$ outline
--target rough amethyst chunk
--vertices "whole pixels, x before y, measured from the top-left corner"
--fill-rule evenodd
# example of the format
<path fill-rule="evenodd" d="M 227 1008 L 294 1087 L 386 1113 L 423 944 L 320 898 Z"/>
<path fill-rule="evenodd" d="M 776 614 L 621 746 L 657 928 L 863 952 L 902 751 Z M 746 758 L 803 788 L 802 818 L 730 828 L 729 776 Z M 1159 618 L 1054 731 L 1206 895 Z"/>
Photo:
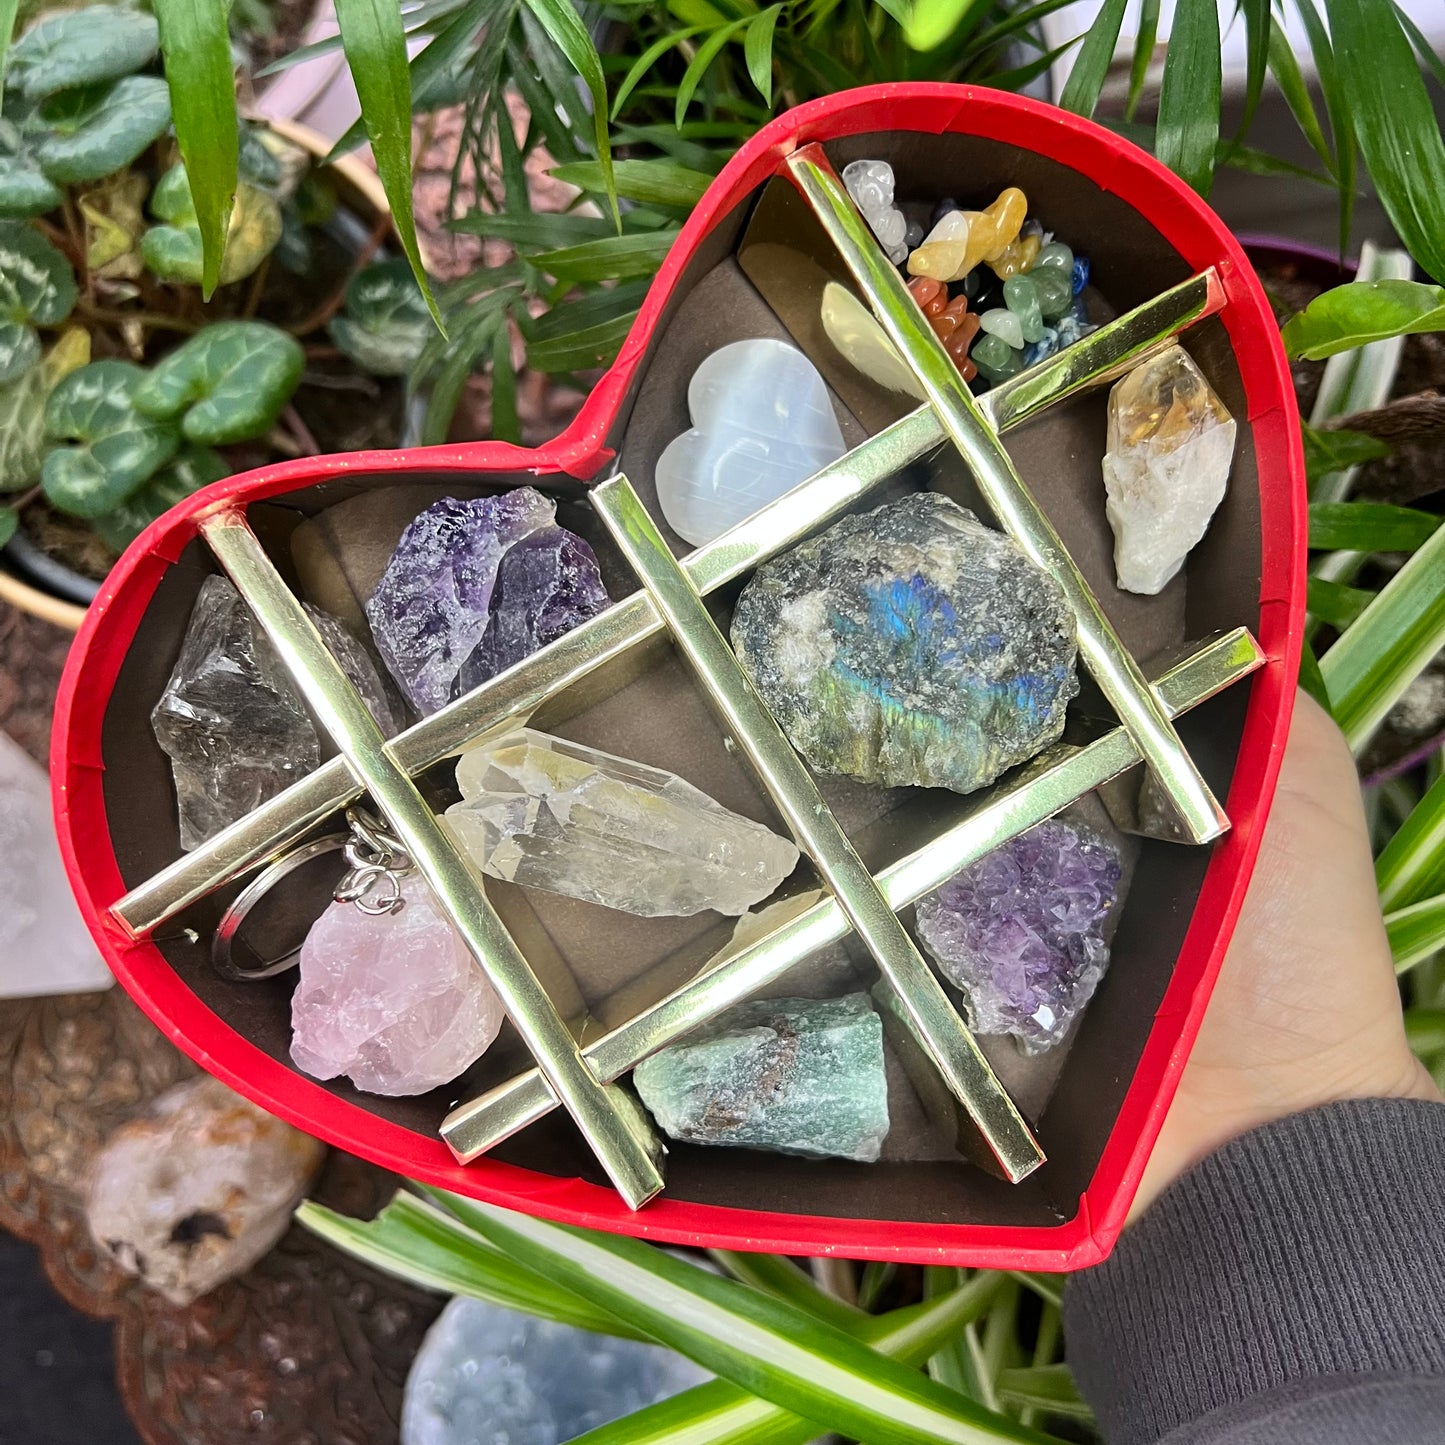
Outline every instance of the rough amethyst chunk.
<path fill-rule="evenodd" d="M 963 991 L 971 1025 L 982 1034 L 1012 1034 L 1027 1052 L 1039 1052 L 1057 1044 L 1090 999 L 1110 959 L 1102 925 L 1117 901 L 1122 868 L 1117 848 L 1092 831 L 1054 818 L 1013 839 L 966 868 L 917 904 L 917 931 L 946 976 Z"/>
<path fill-rule="evenodd" d="M 445 497 L 421 513 L 405 530 L 366 609 L 377 647 L 392 674 L 415 707 L 424 714 L 435 712 L 460 693 L 459 672 L 486 632 L 499 565 L 508 549 L 530 534 L 553 523 L 555 503 L 533 488 L 526 487 L 471 501 Z"/>
<path fill-rule="evenodd" d="M 492 597 L 490 615 L 481 641 L 464 663 L 459 674 L 459 692 L 467 692 L 610 606 L 593 550 L 582 538 L 559 526 L 546 526 L 534 531 L 510 548 L 501 560 Z"/>

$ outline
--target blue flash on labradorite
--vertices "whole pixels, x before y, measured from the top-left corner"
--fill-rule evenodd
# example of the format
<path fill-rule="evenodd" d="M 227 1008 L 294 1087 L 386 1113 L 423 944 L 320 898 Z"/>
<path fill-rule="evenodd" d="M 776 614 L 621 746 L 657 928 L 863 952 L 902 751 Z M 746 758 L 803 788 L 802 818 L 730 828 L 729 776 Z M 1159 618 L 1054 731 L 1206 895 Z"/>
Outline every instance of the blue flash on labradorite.
<path fill-rule="evenodd" d="M 863 515 L 849 518 L 758 570 L 739 598 L 732 625 L 733 648 L 793 743 L 816 770 L 889 785 L 941 786 L 968 793 L 1059 739 L 1068 703 L 1077 692 L 1075 623 L 1060 588 L 1007 537 L 980 524 L 971 512 L 935 493 L 921 493 Z"/>

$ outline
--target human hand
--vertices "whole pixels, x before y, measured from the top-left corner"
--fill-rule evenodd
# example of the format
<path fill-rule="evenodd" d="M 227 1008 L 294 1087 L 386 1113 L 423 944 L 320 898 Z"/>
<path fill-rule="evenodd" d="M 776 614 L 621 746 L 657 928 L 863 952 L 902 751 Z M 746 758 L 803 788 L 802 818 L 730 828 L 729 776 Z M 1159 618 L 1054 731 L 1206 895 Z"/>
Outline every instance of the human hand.
<path fill-rule="evenodd" d="M 1299 695 L 1272 810 L 1246 900 L 1201 1029 L 1131 1209 L 1132 1220 L 1175 1178 L 1222 1144 L 1266 1122 L 1325 1103 L 1363 1097 L 1442 1097 L 1407 1045 L 1394 968 L 1380 913 L 1366 825 L 1354 762 L 1336 725 L 1310 697 Z"/>

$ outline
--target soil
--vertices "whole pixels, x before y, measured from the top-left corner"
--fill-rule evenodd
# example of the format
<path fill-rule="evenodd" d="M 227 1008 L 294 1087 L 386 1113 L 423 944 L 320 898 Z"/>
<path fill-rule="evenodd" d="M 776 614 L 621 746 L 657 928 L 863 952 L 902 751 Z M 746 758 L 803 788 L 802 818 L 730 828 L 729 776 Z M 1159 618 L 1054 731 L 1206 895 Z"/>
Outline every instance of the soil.
<path fill-rule="evenodd" d="M 267 31 L 245 34 L 242 42 L 248 54 L 249 63 L 248 68 L 253 75 L 299 47 L 318 7 L 317 0 L 270 0 L 268 5 L 273 29 Z"/>

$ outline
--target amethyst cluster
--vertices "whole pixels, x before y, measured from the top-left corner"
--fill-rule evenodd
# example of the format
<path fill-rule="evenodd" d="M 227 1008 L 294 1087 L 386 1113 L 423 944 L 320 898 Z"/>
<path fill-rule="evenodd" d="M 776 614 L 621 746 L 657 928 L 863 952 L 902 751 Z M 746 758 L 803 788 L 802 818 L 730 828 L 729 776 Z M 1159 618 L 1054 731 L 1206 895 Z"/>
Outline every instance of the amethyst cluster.
<path fill-rule="evenodd" d="M 917 904 L 917 931 L 947 977 L 962 990 L 972 1026 L 983 1035 L 1011 1034 L 1026 1052 L 1038 1052 L 1058 1044 L 1091 997 L 1110 959 L 1102 927 L 1118 899 L 1122 863 L 1115 847 L 1096 833 L 1056 818 L 1017 836 L 965 869 Z"/>
<path fill-rule="evenodd" d="M 435 711 L 609 606 L 593 550 L 583 539 L 555 524 L 555 502 L 532 487 L 522 487 L 493 496 L 467 500 L 443 498 L 417 516 L 404 532 L 366 609 L 379 652 L 414 706 L 424 715 Z"/>

